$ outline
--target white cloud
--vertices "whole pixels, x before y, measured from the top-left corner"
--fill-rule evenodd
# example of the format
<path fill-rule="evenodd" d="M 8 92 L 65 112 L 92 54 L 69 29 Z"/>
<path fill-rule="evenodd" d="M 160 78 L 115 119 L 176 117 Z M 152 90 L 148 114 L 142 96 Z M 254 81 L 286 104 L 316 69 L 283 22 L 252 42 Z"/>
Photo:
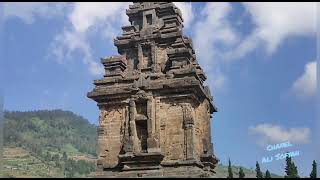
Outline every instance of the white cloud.
<path fill-rule="evenodd" d="M 305 65 L 304 73 L 295 81 L 292 87 L 292 89 L 296 96 L 301 97 L 308 97 L 313 96 L 316 94 L 317 86 L 317 63 L 314 61 Z"/>
<path fill-rule="evenodd" d="M 293 36 L 309 36 L 315 34 L 315 14 L 316 8 L 315 3 L 242 3 L 249 14 L 255 27 L 249 35 L 243 37 L 236 31 L 234 23 L 230 21 L 229 17 L 232 11 L 232 4 L 220 2 L 206 3 L 203 9 L 200 13 L 193 12 L 192 4 L 188 2 L 175 2 L 176 6 L 180 8 L 185 21 L 184 24 L 186 28 L 194 28 L 194 43 L 199 62 L 204 67 L 206 72 L 214 79 L 214 84 L 222 87 L 227 78 L 220 69 L 224 64 L 223 60 L 238 59 L 248 54 L 258 47 L 265 47 L 270 54 L 276 51 L 278 46 L 286 39 Z M 81 2 L 77 3 L 4 3 L 4 18 L 17 17 L 21 19 L 26 23 L 33 23 L 36 17 L 40 17 L 49 18 L 58 15 L 67 15 L 65 26 L 55 38 L 50 47 L 50 55 L 54 55 L 58 62 L 62 63 L 73 55 L 75 51 L 81 51 L 84 55 L 84 62 L 88 64 L 90 71 L 94 74 L 98 74 L 102 73 L 102 68 L 100 64 L 96 62 L 99 58 L 94 57 L 92 53 L 92 48 L 93 44 L 89 41 L 90 37 L 95 36 L 111 41 L 116 35 L 120 33 L 120 27 L 128 23 L 127 17 L 125 14 L 125 10 L 130 3 L 114 2 Z M 195 22 L 195 15 L 200 15 Z"/>
<path fill-rule="evenodd" d="M 310 2 L 302 3 L 289 3 L 285 2 L 281 3 L 267 2 L 261 2 L 253 3 L 242 3 L 248 13 L 249 13 L 254 26 L 250 33 L 246 36 L 242 36 L 236 31 L 235 27 L 228 17 L 232 11 L 232 5 L 229 3 L 207 3 L 202 13 L 201 14 L 207 18 L 201 19 L 200 18 L 195 27 L 195 44 L 200 50 L 209 52 L 209 59 L 233 60 L 242 58 L 243 57 L 257 48 L 260 47 L 266 48 L 266 51 L 270 54 L 274 53 L 283 41 L 290 37 L 301 36 L 315 36 L 316 28 L 316 8 L 315 3 Z M 210 48 L 210 52 L 206 50 Z"/>
<path fill-rule="evenodd" d="M 235 31 L 231 27 L 231 25 L 227 18 L 232 9 L 232 7 L 230 3 L 221 2 L 217 3 L 210 3 L 212 2 L 206 4 L 200 15 L 204 16 L 204 18 L 198 21 L 195 25 L 195 34 L 194 41 L 196 50 L 200 60 L 205 65 L 210 64 L 218 60 L 217 57 L 219 57 L 223 50 L 220 46 L 228 47 L 232 47 L 239 40 Z"/>
<path fill-rule="evenodd" d="M 7 3 L 3 3 L 4 13 L 4 18 L 7 19 L 14 17 L 21 19 L 24 23 L 28 24 L 32 24 L 35 20 L 37 17 L 46 18 L 50 18 L 54 17 L 58 15 L 63 15 L 67 7 L 67 3 L 58 3 L 38 2 L 5 2 Z"/>
<path fill-rule="evenodd" d="M 228 16 L 232 9 L 231 3 L 221 2 L 211 2 L 206 4 L 204 8 L 200 14 L 203 18 L 197 21 L 197 22 L 194 26 L 195 28 L 194 43 L 199 63 L 203 66 L 205 71 L 211 76 L 212 81 L 210 84 L 212 87 L 214 89 L 223 87 L 226 80 L 226 78 L 223 73 L 221 73 L 220 69 L 222 65 L 220 59 L 226 48 L 224 47 L 232 48 L 239 40 L 237 34 L 231 27 L 231 25 L 228 19 Z"/>
<path fill-rule="evenodd" d="M 227 66 L 229 61 L 240 59 L 258 48 L 264 48 L 269 55 L 275 53 L 281 43 L 290 37 L 301 36 L 315 36 L 316 28 L 316 7 L 314 3 L 289 3 L 285 2 L 281 3 L 266 2 L 250 3 L 242 3 L 253 23 L 253 27 L 248 35 L 242 35 L 236 28 L 236 24 L 230 21 L 230 16 L 233 11 L 231 3 L 223 2 L 208 2 L 204 7 L 201 13 L 197 13 L 197 22 L 193 25 L 194 29 L 194 43 L 199 62 L 205 69 L 208 74 L 214 80 L 211 84 L 214 89 L 217 85 L 221 88 L 227 79 L 224 71 L 221 70 L 223 66 Z"/>
<path fill-rule="evenodd" d="M 92 45 L 89 41 L 89 36 L 95 35 L 101 38 L 111 41 L 117 34 L 121 29 L 119 28 L 129 22 L 125 13 L 125 9 L 129 6 L 130 3 L 114 2 L 79 2 L 74 4 L 74 7 L 69 16 L 67 24 L 63 31 L 57 35 L 51 45 L 50 51 L 51 51 L 50 55 L 53 55 L 58 62 L 63 63 L 75 54 L 75 52 L 79 52 L 83 54 L 82 61 L 89 66 L 89 72 L 94 75 L 102 75 L 104 71 L 102 65 L 96 62 L 100 58 L 94 58 L 92 51 Z"/>
<path fill-rule="evenodd" d="M 4 3 L 4 17 L 7 19 L 14 17 L 20 18 L 24 23 L 31 24 L 38 18 L 52 18 L 58 15 L 67 15 L 67 21 L 65 26 L 61 32 L 55 37 L 49 48 L 49 55 L 46 57 L 52 57 L 59 63 L 65 63 L 75 55 L 75 52 L 80 52 L 83 56 L 82 61 L 87 65 L 91 74 L 95 75 L 99 75 L 103 74 L 103 69 L 101 65 L 95 61 L 99 59 L 95 59 L 92 54 L 92 46 L 89 42 L 89 36 L 96 35 L 110 41 L 121 31 L 120 27 L 128 22 L 125 10 L 129 5 L 131 3 L 115 2 L 89 2 L 67 3 L 28 3 L 20 2 L 18 3 Z"/>
<path fill-rule="evenodd" d="M 77 52 L 77 51 L 83 55 L 81 58 L 84 64 L 88 65 L 89 71 L 92 75 L 100 75 L 104 72 L 102 67 L 97 63 L 94 60 L 91 52 L 91 48 L 89 44 L 86 39 L 85 34 L 76 32 L 65 31 L 61 34 L 58 34 L 55 38 L 50 47 L 51 52 L 50 56 L 51 54 L 57 62 L 61 64 L 65 63 L 72 58 L 74 54 L 73 53 Z"/>
<path fill-rule="evenodd" d="M 192 6 L 191 2 L 174 2 L 175 5 L 181 10 L 182 16 L 184 20 L 184 22 L 183 23 L 185 28 L 188 28 L 192 22 L 194 17 L 194 14 L 192 10 Z"/>
<path fill-rule="evenodd" d="M 225 75 L 226 74 L 223 74 L 219 68 L 220 67 L 215 67 L 217 68 L 211 68 L 211 70 L 207 72 L 207 75 L 210 77 L 205 81 L 205 85 L 207 85 L 212 89 L 215 91 L 225 90 L 227 85 L 228 79 Z"/>
<path fill-rule="evenodd" d="M 259 136 L 259 142 L 258 140 L 259 145 L 264 145 L 272 143 L 279 143 L 283 142 L 288 141 L 295 144 L 305 144 L 310 142 L 310 135 L 311 133 L 309 128 L 286 128 L 276 125 L 269 124 L 265 123 L 266 124 L 260 124 L 254 127 L 249 127 L 249 132 L 250 134 Z"/>
<path fill-rule="evenodd" d="M 78 2 L 80 3 L 76 3 L 72 12 L 69 17 L 69 19 L 73 26 L 76 32 L 85 32 L 91 27 L 93 27 L 99 24 L 112 23 L 119 21 L 120 21 L 122 25 L 128 22 L 127 17 L 125 13 L 125 9 L 129 7 L 129 3 L 117 2 L 99 2 L 95 3 L 91 2 Z"/>
<path fill-rule="evenodd" d="M 251 16 L 251 18 L 255 26 L 251 34 L 244 38 L 237 48 L 232 52 L 228 53 L 229 59 L 235 59 L 240 58 L 244 56 L 248 53 L 252 51 L 256 48 L 264 45 L 268 53 L 271 54 L 275 52 L 281 43 L 285 40 L 290 37 L 299 36 L 314 36 L 316 32 L 316 8 L 315 3 L 311 2 L 284 2 L 280 3 L 270 2 L 257 2 L 253 3 L 242 3 Z"/>

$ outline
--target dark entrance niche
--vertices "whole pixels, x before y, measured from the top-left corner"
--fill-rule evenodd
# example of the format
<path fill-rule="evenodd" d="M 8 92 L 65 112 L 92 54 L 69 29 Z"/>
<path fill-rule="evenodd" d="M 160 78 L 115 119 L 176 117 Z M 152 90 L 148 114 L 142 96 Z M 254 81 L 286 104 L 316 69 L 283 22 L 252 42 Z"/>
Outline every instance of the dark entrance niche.
<path fill-rule="evenodd" d="M 152 63 L 152 59 L 151 46 L 149 45 L 146 45 L 142 46 L 142 70 L 150 70 Z"/>
<path fill-rule="evenodd" d="M 141 99 L 136 101 L 136 108 L 137 112 L 135 120 L 136 120 L 136 124 L 137 134 L 139 141 L 139 145 L 141 149 L 141 152 L 146 153 L 147 153 L 147 145 L 148 131 L 147 126 L 148 128 L 147 119 L 148 119 L 147 114 L 147 101 L 143 100 L 145 99 Z"/>
<path fill-rule="evenodd" d="M 147 126 L 147 121 L 145 120 L 138 120 L 140 121 L 136 121 L 136 123 L 137 135 L 140 141 L 139 143 L 141 150 L 142 153 L 147 153 L 147 139 L 148 135 Z"/>
<path fill-rule="evenodd" d="M 137 115 L 136 116 L 136 120 L 147 120 L 147 102 L 145 101 L 137 101 L 136 104 Z"/>
<path fill-rule="evenodd" d="M 152 25 L 153 24 L 152 19 L 152 14 L 148 14 L 147 16 L 146 14 L 146 20 L 148 25 Z"/>

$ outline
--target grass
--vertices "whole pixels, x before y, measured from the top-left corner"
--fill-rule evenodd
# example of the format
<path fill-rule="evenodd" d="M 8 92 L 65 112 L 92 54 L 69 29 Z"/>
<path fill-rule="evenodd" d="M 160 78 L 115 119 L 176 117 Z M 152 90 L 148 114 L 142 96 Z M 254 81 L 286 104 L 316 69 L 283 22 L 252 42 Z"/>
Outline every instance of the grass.
<path fill-rule="evenodd" d="M 68 156 L 72 156 L 77 155 L 83 154 L 77 150 L 79 149 L 77 149 L 73 146 L 70 144 L 66 144 L 61 150 L 62 152 L 66 152 Z"/>
<path fill-rule="evenodd" d="M 55 163 L 52 161 L 48 162 L 44 162 L 40 159 L 31 155 L 28 151 L 22 148 L 18 147 L 5 147 L 3 150 L 3 169 L 1 177 L 29 178 L 48 178 L 52 177 L 57 178 L 64 178 L 64 173 L 62 168 L 55 167 Z M 71 145 L 66 145 L 65 150 L 69 152 L 67 152 L 68 156 L 74 159 L 79 159 L 77 160 L 83 159 L 91 162 L 95 161 L 95 157 L 80 153 Z M 76 174 L 75 177 L 85 177 L 84 175 Z M 56 154 L 58 152 L 49 152 L 52 154 Z M 63 154 L 58 154 L 61 156 Z"/>
<path fill-rule="evenodd" d="M 58 168 L 49 165 L 49 166 L 44 163 L 39 159 L 33 156 L 27 151 L 21 148 L 15 147 L 17 148 L 10 148 L 6 147 L 8 148 L 4 148 L 3 157 L 3 177 L 25 177 L 23 178 L 30 177 L 36 178 L 41 177 L 63 177 L 63 172 Z"/>

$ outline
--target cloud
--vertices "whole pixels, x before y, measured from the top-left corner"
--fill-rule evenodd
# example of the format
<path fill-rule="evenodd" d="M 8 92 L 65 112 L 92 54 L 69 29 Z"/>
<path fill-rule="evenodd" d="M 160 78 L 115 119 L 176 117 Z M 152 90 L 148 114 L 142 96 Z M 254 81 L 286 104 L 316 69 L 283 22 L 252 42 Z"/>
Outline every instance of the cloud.
<path fill-rule="evenodd" d="M 50 46 L 50 53 L 49 57 L 51 56 L 60 64 L 68 63 L 67 62 L 65 62 L 73 58 L 74 54 L 77 52 L 81 54 L 82 54 L 81 59 L 84 64 L 88 65 L 89 71 L 92 75 L 100 75 L 104 73 L 103 69 L 93 58 L 93 56 L 91 52 L 91 47 L 87 40 L 85 36 L 85 34 L 65 30 L 62 34 L 58 34 L 53 41 Z"/>
<path fill-rule="evenodd" d="M 294 2 L 296 3 L 288 2 L 277 3 L 271 2 L 256 2 L 254 3 L 243 3 L 243 5 L 247 11 L 251 15 L 251 19 L 255 26 L 251 34 L 244 38 L 236 49 L 228 54 L 228 59 L 237 59 L 241 58 L 255 49 L 261 46 L 265 47 L 268 54 L 274 53 L 283 41 L 290 37 L 299 36 L 315 36 L 316 32 L 316 7 L 314 2 Z"/>
<path fill-rule="evenodd" d="M 313 96 L 316 94 L 317 86 L 317 76 L 317 64 L 314 60 L 313 62 L 310 62 L 305 65 L 304 72 L 293 84 L 292 88 L 291 88 L 295 95 L 299 97 L 308 97 Z"/>
<path fill-rule="evenodd" d="M 189 2 L 174 2 L 175 5 L 181 10 L 182 16 L 184 20 L 184 22 L 183 23 L 185 28 L 188 28 L 192 22 L 194 18 L 194 14 L 192 10 L 192 6 L 191 2 L 187 3 Z"/>
<path fill-rule="evenodd" d="M 29 24 L 33 24 L 36 19 L 37 18 L 41 17 L 42 18 L 52 18 L 58 16 L 64 15 L 64 13 L 67 8 L 67 3 L 59 3 L 37 2 L 6 2 L 8 3 L 3 3 L 4 15 L 4 19 L 8 20 L 7 19 L 15 17 L 21 19 L 24 23 Z"/>
<path fill-rule="evenodd" d="M 74 5 L 74 8 L 69 17 L 69 19 L 73 26 L 76 32 L 84 32 L 88 31 L 88 29 L 97 25 L 100 23 L 104 24 L 107 23 L 114 23 L 118 21 L 120 21 L 122 25 L 123 24 L 127 23 L 127 17 L 125 13 L 125 9 L 129 7 L 129 3 L 117 2 L 99 2 L 95 3 L 91 2 L 79 2 Z"/>
<path fill-rule="evenodd" d="M 120 30 L 120 27 L 129 22 L 125 13 L 125 9 L 129 6 L 130 3 L 114 2 L 79 2 L 74 4 L 73 8 L 68 17 L 68 21 L 62 32 L 56 36 L 54 40 L 51 44 L 50 52 L 50 56 L 52 56 L 60 63 L 66 63 L 67 59 L 71 59 L 77 53 L 83 54 L 82 60 L 84 64 L 88 65 L 89 71 L 92 75 L 102 75 L 104 71 L 101 64 L 97 63 L 92 52 L 92 45 L 88 39 L 94 35 L 98 37 L 110 41 L 114 38 Z"/>
<path fill-rule="evenodd" d="M 311 133 L 309 128 L 286 128 L 276 125 L 275 125 L 264 123 L 265 124 L 260 124 L 254 127 L 250 127 L 249 130 L 249 134 L 253 135 L 257 135 L 259 138 L 258 145 L 262 145 L 285 142 L 286 141 L 290 141 L 291 143 L 298 144 L 305 144 L 310 142 L 310 135 Z"/>
<path fill-rule="evenodd" d="M 202 12 L 198 13 L 199 17 L 205 17 L 203 18 L 197 18 L 197 21 L 194 27 L 195 36 L 194 40 L 198 53 L 208 57 L 201 57 L 201 61 L 228 60 L 233 60 L 242 58 L 249 53 L 260 47 L 265 48 L 267 53 L 270 54 L 275 53 L 280 44 L 287 39 L 291 37 L 303 36 L 304 37 L 311 37 L 316 35 L 316 7 L 314 2 L 305 2 L 290 3 L 286 2 L 278 3 L 270 2 L 242 3 L 242 4 L 246 11 L 243 13 L 247 13 L 250 15 L 248 20 L 253 23 L 253 27 L 248 35 L 243 35 L 237 31 L 235 23 L 231 22 L 230 16 L 233 11 L 232 4 L 225 2 L 208 2 L 204 7 Z"/>
<path fill-rule="evenodd" d="M 95 75 L 99 75 L 103 74 L 103 66 L 96 62 L 92 53 L 92 46 L 89 39 L 92 35 L 96 35 L 100 38 L 103 38 L 111 42 L 114 37 L 119 33 L 121 26 L 129 22 L 124 10 L 128 7 L 130 3 L 116 2 L 89 2 L 67 3 L 38 3 L 40 2 L 28 3 L 20 2 L 18 3 L 4 3 L 4 16 L 5 20 L 15 17 L 20 19 L 27 24 L 31 24 L 35 22 L 37 18 L 48 18 L 46 19 L 54 18 L 58 16 L 66 16 L 65 26 L 60 33 L 56 35 L 49 47 L 49 52 L 47 58 L 51 58 L 62 64 L 66 63 L 78 53 L 83 54 L 82 62 L 87 65 L 91 74 Z"/>
<path fill-rule="evenodd" d="M 237 33 L 233 30 L 229 21 L 228 16 L 232 9 L 231 3 L 221 2 L 215 3 L 211 2 L 206 4 L 204 8 L 201 12 L 201 15 L 204 17 L 195 24 L 195 34 L 194 41 L 196 50 L 200 60 L 202 64 L 207 65 L 214 63 L 217 59 L 223 52 L 223 47 L 228 47 L 230 48 L 239 41 Z"/>
<path fill-rule="evenodd" d="M 227 78 L 222 70 L 222 66 L 225 66 L 225 60 L 232 60 L 241 58 L 259 47 L 265 47 L 268 53 L 271 54 L 275 52 L 280 44 L 286 39 L 293 36 L 311 36 L 315 34 L 315 3 L 242 3 L 250 17 L 254 25 L 253 29 L 249 35 L 244 36 L 237 32 L 235 25 L 230 19 L 233 9 L 231 3 L 221 2 L 207 2 L 201 12 L 196 14 L 193 10 L 192 3 L 186 2 L 175 2 L 176 6 L 181 9 L 185 27 L 192 28 L 194 36 L 194 43 L 200 64 L 204 67 L 206 72 L 214 78 L 214 83 L 221 87 L 225 84 Z M 102 38 L 110 42 L 120 31 L 120 27 L 128 23 L 127 17 L 125 11 L 130 3 L 116 2 L 79 2 L 77 3 L 4 3 L 4 16 L 6 19 L 14 17 L 18 17 L 28 24 L 33 23 L 37 17 L 50 18 L 60 15 L 66 16 L 65 26 L 56 36 L 51 44 L 49 49 L 50 55 L 60 63 L 64 63 L 78 52 L 81 52 L 84 56 L 83 62 L 88 64 L 89 69 L 92 74 L 101 74 L 103 71 L 102 66 L 96 62 L 98 58 L 95 57 L 92 51 L 94 44 L 90 41 L 92 37 Z M 197 21 L 194 21 L 196 15 L 198 15 Z"/>
<path fill-rule="evenodd" d="M 228 19 L 229 14 L 232 10 L 232 7 L 230 3 L 222 2 L 211 2 L 206 4 L 202 11 L 200 13 L 201 18 L 197 22 L 194 26 L 194 43 L 199 63 L 200 63 L 208 75 L 210 75 L 212 80 L 210 84 L 214 90 L 223 87 L 227 79 L 221 71 L 221 66 L 223 65 L 220 60 L 222 56 L 226 49 L 230 49 L 239 41 L 237 33 L 233 30 L 231 25 Z"/>
<path fill-rule="evenodd" d="M 120 27 L 129 24 L 128 18 L 125 13 L 125 11 L 129 6 L 129 2 L 124 3 L 122 2 L 99 2 L 95 3 L 91 2 L 74 3 L 74 8 L 68 16 L 68 21 L 67 25 L 61 33 L 57 35 L 51 45 L 51 53 L 59 63 L 65 63 L 66 60 L 71 58 L 77 52 L 83 53 L 83 62 L 89 66 L 89 72 L 93 75 L 102 75 L 104 71 L 101 64 L 97 63 L 92 53 L 92 45 L 89 41 L 89 37 L 95 35 L 108 41 L 112 42 L 113 38 L 118 35 L 121 30 Z M 179 2 L 175 3 L 181 10 L 185 21 L 184 24 L 187 28 L 192 21 L 193 15 L 191 3 L 183 3 Z"/>
<path fill-rule="evenodd" d="M 301 36 L 306 37 L 315 36 L 316 28 L 316 7 L 314 3 L 289 3 L 285 2 L 281 3 L 266 2 L 250 3 L 241 3 L 246 11 L 241 15 L 249 14 L 249 19 L 252 23 L 253 27 L 248 34 L 244 34 L 239 31 L 236 26 L 237 23 L 232 22 L 231 16 L 233 13 L 233 4 L 225 2 L 208 2 L 198 15 L 196 23 L 192 26 L 194 29 L 194 43 L 199 62 L 205 69 L 208 74 L 214 81 L 210 83 L 214 88 L 218 87 L 222 88 L 227 81 L 226 73 L 223 71 L 223 67 L 231 66 L 229 62 L 243 58 L 250 53 L 259 48 L 264 48 L 268 55 L 272 55 L 285 40 L 291 37 Z M 241 21 L 245 20 L 242 17 Z"/>

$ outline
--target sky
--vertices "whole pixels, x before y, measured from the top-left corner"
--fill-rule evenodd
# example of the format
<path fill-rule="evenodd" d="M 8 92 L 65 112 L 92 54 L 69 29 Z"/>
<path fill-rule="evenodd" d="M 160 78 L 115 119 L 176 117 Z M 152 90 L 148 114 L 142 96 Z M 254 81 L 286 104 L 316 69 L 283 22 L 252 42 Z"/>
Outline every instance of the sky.
<path fill-rule="evenodd" d="M 280 174 L 284 173 L 284 160 L 274 160 L 269 163 L 262 163 L 261 158 L 291 151 L 299 151 L 299 155 L 294 158 L 301 176 L 309 176 L 313 159 L 320 160 L 316 152 L 316 147 L 320 151 L 317 139 L 320 126 L 316 114 L 316 105 L 319 100 L 319 91 L 317 87 L 317 21 L 320 25 L 316 11 L 317 7 L 315 3 L 241 3 L 213 2 L 201 3 L 177 2 L 176 5 L 181 9 L 184 20 L 184 34 L 192 39 L 198 61 L 205 71 L 208 77 L 206 84 L 210 87 L 218 112 L 213 115 L 212 124 L 212 134 L 215 154 L 225 165 L 229 157 L 234 165 L 240 165 L 250 168 L 255 168 L 255 162 L 259 161 L 262 169 Z M 0 3 L 1 31 L 1 77 L 4 109 L 23 111 L 45 109 L 60 109 L 69 110 L 86 118 L 92 123 L 98 124 L 98 108 L 94 101 L 86 97 L 86 93 L 93 89 L 93 80 L 102 78 L 104 72 L 99 58 L 118 54 L 113 44 L 113 38 L 121 34 L 121 26 L 129 24 L 125 11 L 131 3 L 107 2 L 105 3 Z M 270 152 L 266 151 L 267 145 L 290 141 L 293 146 Z"/>

